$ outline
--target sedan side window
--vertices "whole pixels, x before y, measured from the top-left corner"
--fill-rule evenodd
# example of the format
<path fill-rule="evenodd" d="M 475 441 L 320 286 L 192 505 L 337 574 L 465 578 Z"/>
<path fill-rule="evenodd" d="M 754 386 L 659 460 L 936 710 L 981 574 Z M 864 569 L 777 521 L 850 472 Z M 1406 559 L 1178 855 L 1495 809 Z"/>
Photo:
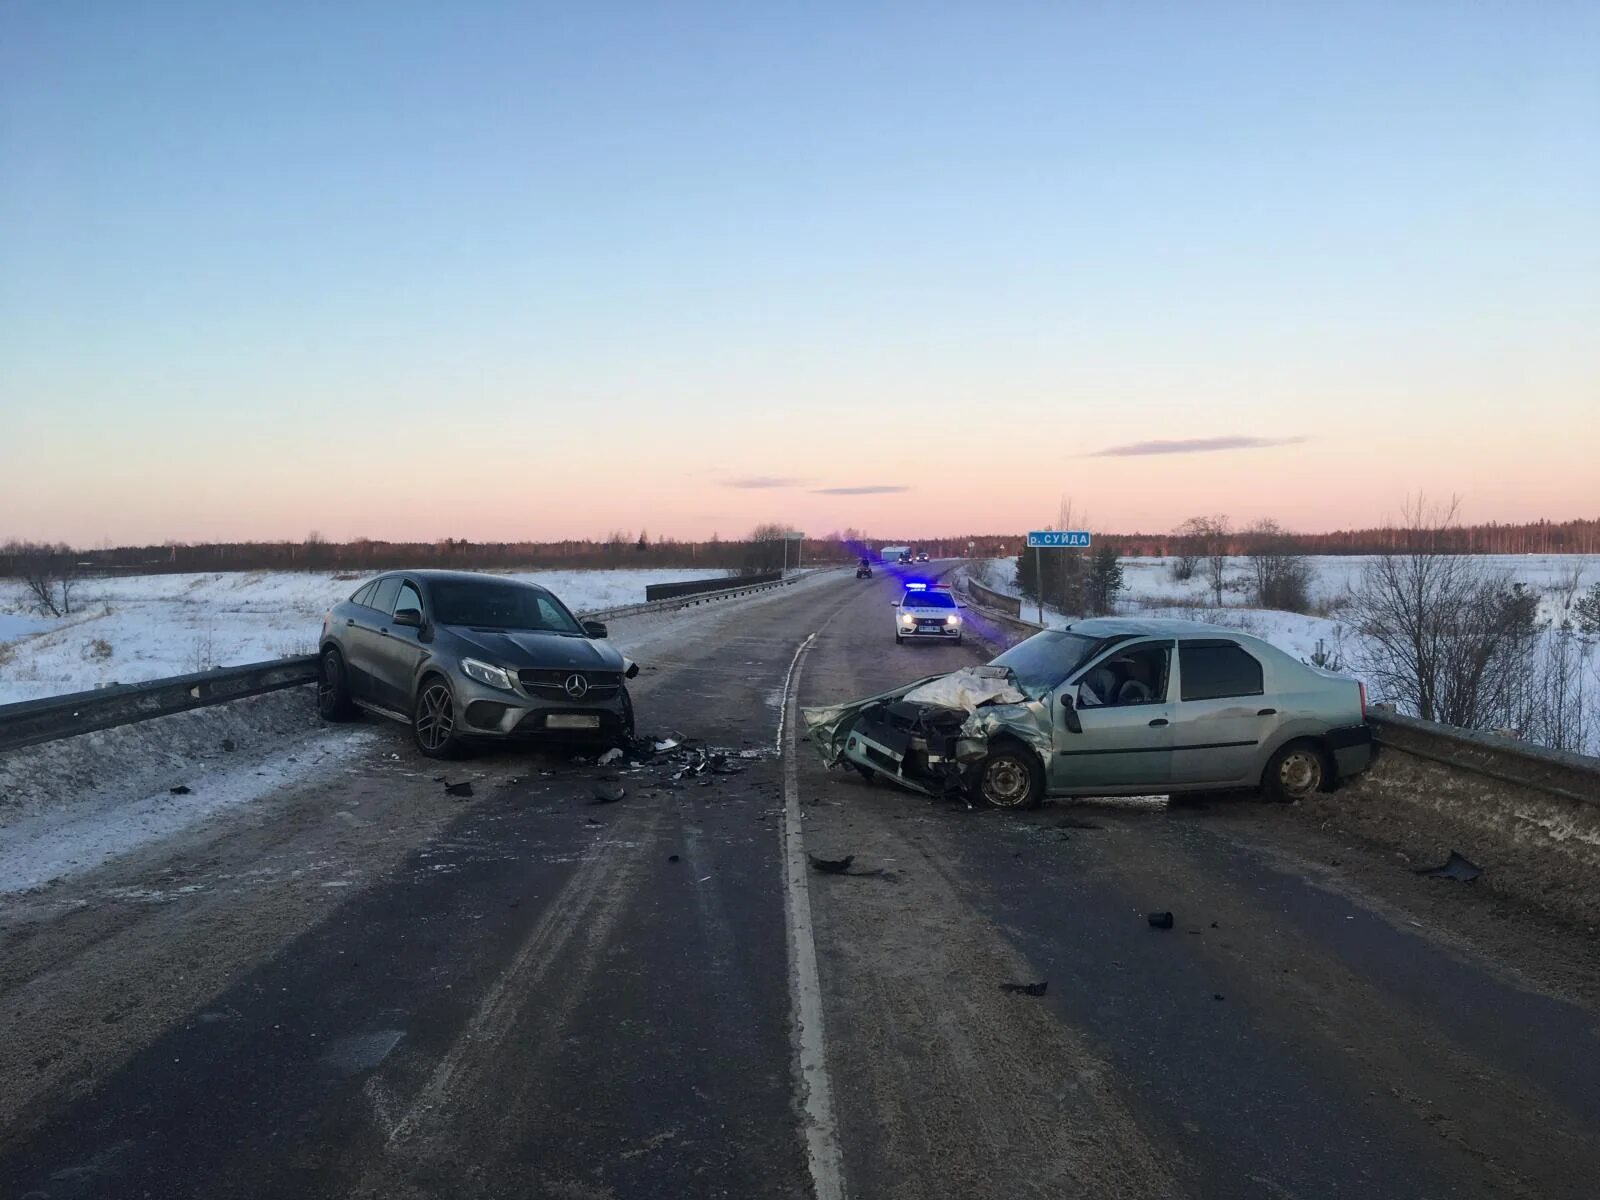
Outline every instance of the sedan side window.
<path fill-rule="evenodd" d="M 394 609 L 397 612 L 403 609 L 414 609 L 419 612 L 423 612 L 423 604 L 420 594 L 411 582 L 403 582 L 399 590 Z"/>
<path fill-rule="evenodd" d="M 369 602 L 369 606 L 384 614 L 392 614 L 394 603 L 402 581 L 396 577 L 390 577 L 379 581 L 373 597 Z"/>
<path fill-rule="evenodd" d="M 1264 690 L 1262 664 L 1236 643 L 1222 640 L 1200 640 L 1180 643 L 1181 697 L 1185 701 L 1262 695 Z"/>
<path fill-rule="evenodd" d="M 377 586 L 377 582 L 370 582 L 359 589 L 350 599 L 352 603 L 364 606 L 369 606 Z"/>
<path fill-rule="evenodd" d="M 1086 707 L 1117 706 L 1163 703 L 1167 695 L 1172 643 L 1151 643 L 1136 645 L 1116 652 L 1101 661 L 1082 678 L 1079 691 L 1080 704 Z"/>

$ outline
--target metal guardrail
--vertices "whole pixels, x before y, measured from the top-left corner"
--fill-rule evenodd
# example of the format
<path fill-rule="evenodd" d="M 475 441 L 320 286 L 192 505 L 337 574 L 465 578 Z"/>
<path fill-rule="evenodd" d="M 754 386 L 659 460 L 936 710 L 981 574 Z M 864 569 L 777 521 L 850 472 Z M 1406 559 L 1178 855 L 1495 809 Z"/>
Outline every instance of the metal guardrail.
<path fill-rule="evenodd" d="M 310 683 L 316 679 L 318 656 L 308 655 L 266 662 L 52 697 L 0 706 L 0 751 L 10 750 Z"/>
<path fill-rule="evenodd" d="M 670 583 L 650 584 L 645 587 L 645 602 L 651 602 L 727 590 L 730 578 L 738 578 L 725 575 L 707 578 Z M 780 572 L 764 572 L 741 578 L 735 586 L 746 586 L 779 581 L 783 578 Z"/>
<path fill-rule="evenodd" d="M 974 600 L 987 609 L 1016 618 L 1020 618 L 1022 601 L 1016 597 L 1009 596 L 991 589 L 968 576 L 962 575 L 965 589 Z"/>
<path fill-rule="evenodd" d="M 318 655 L 305 655 L 243 666 L 225 667 L 205 672 L 0 705 L 0 752 L 11 750 L 315 682 L 317 675 Z M 604 620 L 651 612 L 671 611 L 790 586 L 807 576 L 798 577 L 578 614 L 583 619 Z"/>
<path fill-rule="evenodd" d="M 585 619 L 607 620 L 628 616 L 656 612 L 672 611 L 791 586 L 814 573 L 808 570 L 805 574 L 777 580 L 742 585 L 731 588 L 627 605 L 580 614 Z"/>
<path fill-rule="evenodd" d="M 1600 758 L 1551 749 L 1488 733 L 1442 725 L 1380 709 L 1369 709 L 1367 717 L 1380 747 L 1513 786 L 1527 788 L 1581 804 L 1600 806 Z"/>

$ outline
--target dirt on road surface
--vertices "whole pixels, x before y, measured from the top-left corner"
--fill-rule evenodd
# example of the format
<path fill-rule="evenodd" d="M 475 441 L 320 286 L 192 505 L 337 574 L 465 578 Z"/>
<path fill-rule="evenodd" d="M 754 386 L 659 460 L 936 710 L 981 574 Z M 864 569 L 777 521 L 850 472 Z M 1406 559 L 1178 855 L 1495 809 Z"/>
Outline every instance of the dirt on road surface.
<path fill-rule="evenodd" d="M 671 762 L 575 763 L 567 755 L 495 750 L 446 767 L 416 758 L 398 726 L 305 735 L 328 752 L 317 770 L 107 862 L 0 901 L 0 1196 L 829 1197 L 1590 1196 L 1599 1173 L 1600 1072 L 1595 1072 L 1600 956 L 1581 928 L 1528 913 L 1472 886 L 1431 880 L 1314 813 L 1242 799 L 1169 809 L 1163 802 L 1049 805 L 1026 815 L 969 811 L 826 770 L 783 715 L 787 706 L 860 696 L 976 659 L 975 647 L 894 645 L 888 614 L 894 580 L 839 577 L 717 612 L 613 625 L 613 638 L 646 668 L 633 689 L 643 729 L 679 732 L 728 753 L 729 774 L 678 775 Z M 846 872 L 808 871 L 800 921 L 788 854 L 854 859 Z M 470 799 L 443 789 L 470 780 Z"/>

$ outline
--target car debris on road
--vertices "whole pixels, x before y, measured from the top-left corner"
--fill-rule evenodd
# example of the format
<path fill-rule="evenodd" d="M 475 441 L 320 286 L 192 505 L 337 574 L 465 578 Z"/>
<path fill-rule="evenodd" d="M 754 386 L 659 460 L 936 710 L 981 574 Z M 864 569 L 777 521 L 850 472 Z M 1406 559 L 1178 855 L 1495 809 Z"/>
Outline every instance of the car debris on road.
<path fill-rule="evenodd" d="M 1048 987 L 1048 979 L 1035 983 L 1022 983 L 1008 982 L 999 984 L 999 990 L 1007 993 L 1025 995 L 1032 997 L 1037 997 L 1045 995 Z"/>
<path fill-rule="evenodd" d="M 1482 869 L 1452 849 L 1446 862 L 1436 867 L 1415 869 L 1415 873 L 1427 877 L 1469 883 L 1473 882 L 1483 874 Z"/>
<path fill-rule="evenodd" d="M 843 874 L 847 872 L 854 860 L 854 855 L 847 855 L 841 859 L 823 859 L 814 854 L 808 855 L 811 864 L 816 871 L 826 874 Z"/>

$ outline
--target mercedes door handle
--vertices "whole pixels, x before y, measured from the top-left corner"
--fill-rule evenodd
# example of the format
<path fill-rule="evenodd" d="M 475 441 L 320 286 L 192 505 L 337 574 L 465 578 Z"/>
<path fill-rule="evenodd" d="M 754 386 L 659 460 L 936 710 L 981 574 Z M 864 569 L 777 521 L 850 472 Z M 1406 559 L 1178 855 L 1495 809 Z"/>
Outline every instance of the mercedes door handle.
<path fill-rule="evenodd" d="M 1274 708 L 1265 708 L 1258 711 L 1257 716 L 1271 716 L 1277 714 L 1277 710 Z"/>
<path fill-rule="evenodd" d="M 1167 726 L 1170 722 L 1164 718 L 1156 718 L 1149 722 L 1149 727 L 1158 727 Z"/>

